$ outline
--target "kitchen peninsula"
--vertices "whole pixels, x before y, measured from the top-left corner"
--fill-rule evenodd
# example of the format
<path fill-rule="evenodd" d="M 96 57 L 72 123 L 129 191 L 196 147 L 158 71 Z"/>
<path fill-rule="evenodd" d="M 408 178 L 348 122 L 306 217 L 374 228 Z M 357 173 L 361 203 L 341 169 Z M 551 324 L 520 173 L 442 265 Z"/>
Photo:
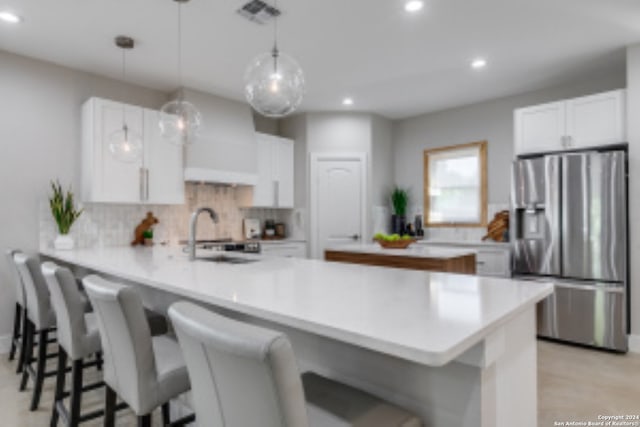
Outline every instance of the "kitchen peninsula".
<path fill-rule="evenodd" d="M 334 247 L 325 250 L 325 260 L 332 261 L 388 267 L 453 273 L 470 274 L 476 274 L 476 258 L 475 251 L 471 249 L 453 248 L 436 248 L 419 245 L 413 245 L 404 249 L 391 249 L 383 248 L 377 244 L 353 244 Z"/>
<path fill-rule="evenodd" d="M 112 247 L 66 251 L 42 250 L 42 256 L 74 267 L 78 273 L 96 272 L 137 286 L 146 304 L 157 310 L 165 310 L 171 302 L 181 299 L 189 299 L 241 320 L 262 325 L 285 332 L 292 342 L 301 370 L 311 370 L 353 385 L 408 408 L 421 416 L 426 426 L 503 427 L 516 425 L 533 427 L 537 426 L 535 304 L 553 292 L 552 284 L 417 271 L 300 259 L 237 255 L 255 261 L 242 264 L 230 264 L 201 260 L 190 262 L 180 248 L 144 248 Z"/>

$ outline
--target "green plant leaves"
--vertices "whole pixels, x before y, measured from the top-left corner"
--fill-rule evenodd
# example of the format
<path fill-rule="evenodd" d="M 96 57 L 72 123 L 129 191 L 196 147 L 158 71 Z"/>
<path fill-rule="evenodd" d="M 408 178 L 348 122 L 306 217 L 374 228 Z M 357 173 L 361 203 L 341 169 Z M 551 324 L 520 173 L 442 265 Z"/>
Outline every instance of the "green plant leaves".
<path fill-rule="evenodd" d="M 396 215 L 403 216 L 406 214 L 409 198 L 409 191 L 401 188 L 397 187 L 391 192 L 391 200 L 394 211 Z"/>
<path fill-rule="evenodd" d="M 71 227 L 81 214 L 84 209 L 76 210 L 74 201 L 74 197 L 70 187 L 65 194 L 58 180 L 51 182 L 52 195 L 49 199 L 50 209 L 58 227 L 59 233 L 63 235 L 68 234 Z"/>

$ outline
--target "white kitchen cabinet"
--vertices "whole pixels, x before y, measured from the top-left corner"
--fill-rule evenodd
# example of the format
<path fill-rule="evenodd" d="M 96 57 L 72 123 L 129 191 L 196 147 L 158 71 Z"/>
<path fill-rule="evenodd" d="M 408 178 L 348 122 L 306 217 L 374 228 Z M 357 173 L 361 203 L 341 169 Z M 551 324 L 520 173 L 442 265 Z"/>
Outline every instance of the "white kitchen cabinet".
<path fill-rule="evenodd" d="M 83 202 L 119 203 L 178 204 L 184 203 L 183 154 L 181 148 L 167 143 L 160 137 L 158 123 L 158 112 L 153 110 L 98 98 L 90 98 L 82 107 L 82 135 L 81 160 L 82 186 L 81 193 Z M 112 133 L 121 129 L 123 122 L 123 107 L 127 125 L 131 131 L 141 135 L 143 146 L 143 154 L 139 160 L 131 163 L 126 163 L 116 160 L 109 151 L 109 137 Z"/>
<path fill-rule="evenodd" d="M 263 255 L 294 258 L 306 258 L 306 243 L 302 242 L 261 242 L 261 252 Z"/>
<path fill-rule="evenodd" d="M 625 120 L 625 90 L 621 89 L 604 93 L 523 108 L 514 111 L 514 131 L 515 155 L 542 152 L 578 149 L 601 145 L 620 143 L 626 141 Z"/>
<path fill-rule="evenodd" d="M 254 187 L 244 187 L 239 190 L 239 205 L 247 207 L 288 208 L 294 207 L 294 142 L 288 139 L 265 134 L 256 133 L 258 181 Z"/>
<path fill-rule="evenodd" d="M 576 148 L 619 143 L 626 140 L 625 121 L 625 90 L 619 90 L 572 99 L 566 102 L 567 110 L 566 116 L 568 144 L 571 148 Z"/>
<path fill-rule="evenodd" d="M 511 252 L 510 245 L 506 243 L 477 242 L 469 241 L 452 241 L 430 240 L 423 240 L 418 243 L 427 246 L 455 248 L 457 250 L 468 248 L 476 253 L 476 274 L 480 276 L 507 277 L 511 277 Z"/>
<path fill-rule="evenodd" d="M 165 141 L 160 134 L 159 121 L 159 111 L 144 109 L 145 128 L 144 151 L 144 166 L 146 175 L 146 190 L 149 194 L 145 203 L 164 204 L 183 204 L 185 200 L 185 186 L 183 174 L 183 148 Z"/>
<path fill-rule="evenodd" d="M 476 255 L 476 274 L 482 276 L 511 277 L 511 264 L 510 251 L 506 249 L 494 249 L 482 247 L 478 247 Z"/>

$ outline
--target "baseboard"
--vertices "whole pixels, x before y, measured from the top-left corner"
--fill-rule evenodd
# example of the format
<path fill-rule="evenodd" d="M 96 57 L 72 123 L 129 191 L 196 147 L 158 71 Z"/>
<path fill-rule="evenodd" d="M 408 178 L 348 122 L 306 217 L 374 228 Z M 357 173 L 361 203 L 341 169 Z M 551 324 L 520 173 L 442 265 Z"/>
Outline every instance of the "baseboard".
<path fill-rule="evenodd" d="M 10 334 L 8 335 L 0 336 L 0 354 L 4 354 L 9 353 L 10 349 L 11 341 L 11 336 Z"/>
<path fill-rule="evenodd" d="M 640 353 L 640 335 L 635 335 L 631 334 L 628 336 L 629 350 L 631 352 L 636 353 Z"/>

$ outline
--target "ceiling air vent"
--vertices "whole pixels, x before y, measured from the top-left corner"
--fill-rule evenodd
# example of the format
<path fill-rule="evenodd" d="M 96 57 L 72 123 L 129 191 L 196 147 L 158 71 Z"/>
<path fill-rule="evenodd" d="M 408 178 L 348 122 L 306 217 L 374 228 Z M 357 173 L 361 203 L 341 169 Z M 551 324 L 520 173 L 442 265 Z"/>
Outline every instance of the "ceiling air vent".
<path fill-rule="evenodd" d="M 243 5 L 239 10 L 238 8 L 237 13 L 253 22 L 260 24 L 265 24 L 269 22 L 274 18 L 279 16 L 282 12 L 280 10 L 260 0 L 253 0 Z"/>

